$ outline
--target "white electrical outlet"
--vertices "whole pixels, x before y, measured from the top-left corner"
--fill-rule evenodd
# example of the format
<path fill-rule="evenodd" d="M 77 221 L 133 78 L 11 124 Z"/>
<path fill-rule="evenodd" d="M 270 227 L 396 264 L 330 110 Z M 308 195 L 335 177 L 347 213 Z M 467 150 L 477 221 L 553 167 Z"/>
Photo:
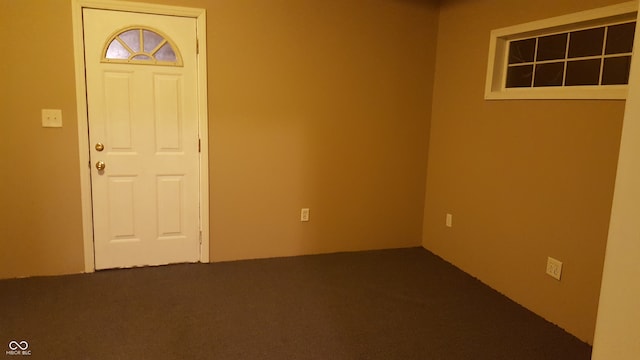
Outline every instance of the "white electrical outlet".
<path fill-rule="evenodd" d="M 300 221 L 305 222 L 309 221 L 310 212 L 309 208 L 302 208 L 301 210 L 300 217 Z"/>
<path fill-rule="evenodd" d="M 62 127 L 62 111 L 59 109 L 42 109 L 42 127 Z"/>
<path fill-rule="evenodd" d="M 445 223 L 447 227 L 452 227 L 452 214 L 448 213 L 446 215 L 446 219 Z"/>
<path fill-rule="evenodd" d="M 562 268 L 563 263 L 560 261 L 551 257 L 548 257 L 546 269 L 546 273 L 551 276 L 558 280 L 562 279 L 561 278 Z"/>

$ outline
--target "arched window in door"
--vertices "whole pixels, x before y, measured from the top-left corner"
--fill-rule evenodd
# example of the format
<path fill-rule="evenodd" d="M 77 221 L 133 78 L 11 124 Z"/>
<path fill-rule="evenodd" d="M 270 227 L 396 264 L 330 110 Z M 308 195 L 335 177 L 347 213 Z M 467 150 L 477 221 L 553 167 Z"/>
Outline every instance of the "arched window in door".
<path fill-rule="evenodd" d="M 106 43 L 103 53 L 102 62 L 113 63 L 144 64 L 171 66 L 182 66 L 182 59 L 178 50 L 172 40 L 157 30 L 141 26 L 134 26 L 119 30 L 109 37 Z"/>

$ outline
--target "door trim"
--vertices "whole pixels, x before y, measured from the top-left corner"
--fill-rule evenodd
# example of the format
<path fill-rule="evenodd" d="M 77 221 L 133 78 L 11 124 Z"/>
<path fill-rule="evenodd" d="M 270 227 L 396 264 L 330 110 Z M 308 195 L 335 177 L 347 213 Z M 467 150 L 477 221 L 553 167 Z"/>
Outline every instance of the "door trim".
<path fill-rule="evenodd" d="M 200 256 L 200 262 L 209 263 L 209 196 L 208 125 L 207 84 L 206 9 L 159 5 L 148 3 L 127 2 L 111 0 L 72 0 L 72 14 L 77 113 L 80 175 L 84 256 L 85 272 L 95 272 L 95 267 L 91 189 L 89 143 L 84 50 L 82 14 L 84 8 L 136 12 L 150 14 L 188 17 L 196 19 L 196 35 L 198 39 L 199 49 L 197 56 L 197 82 L 199 129 L 201 148 L 199 160 L 200 226 L 201 235 Z"/>

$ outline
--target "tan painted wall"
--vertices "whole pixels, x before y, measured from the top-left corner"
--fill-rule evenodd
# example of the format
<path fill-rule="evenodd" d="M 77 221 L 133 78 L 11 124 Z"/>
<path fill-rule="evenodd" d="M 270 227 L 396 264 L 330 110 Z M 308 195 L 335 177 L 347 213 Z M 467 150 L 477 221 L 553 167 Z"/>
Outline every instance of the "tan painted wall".
<path fill-rule="evenodd" d="M 292 0 L 282 1 L 228 0 L 211 4 L 208 11 L 211 130 L 211 199 L 212 259 L 218 260 L 419 245 L 421 240 L 423 198 L 426 160 L 437 19 L 437 9 L 426 1 L 356 0 Z M 301 207 L 311 208 L 311 222 L 302 224 L 298 220 Z"/>
<path fill-rule="evenodd" d="M 83 270 L 83 250 L 82 246 L 78 144 L 70 3 L 66 1 L 22 1 L 0 0 L 0 41 L 4 49 L 0 64 L 0 278 L 48 274 L 75 273 Z M 63 109 L 63 128 L 41 128 L 41 108 Z"/>
<path fill-rule="evenodd" d="M 591 344 L 593 337 L 624 107 L 624 101 L 483 101 L 490 30 L 616 3 L 604 0 L 573 1 L 451 0 L 443 3 L 440 14 L 424 226 L 423 245 L 442 257 L 528 308 Z M 544 273 L 548 255 L 564 262 L 562 282 L 558 282 Z M 453 213 L 453 228 L 445 228 L 446 212 Z"/>
<path fill-rule="evenodd" d="M 208 12 L 208 49 L 210 136 L 211 257 L 213 261 L 420 245 L 437 20 L 437 7 L 424 0 L 292 0 L 270 1 L 242 0 L 167 0 L 158 3 L 206 8 Z M 1 96 L 0 121 L 0 200 L 0 278 L 81 272 L 83 267 L 74 71 L 70 0 L 0 0 L 0 42 L 5 52 L 0 61 Z M 64 121 L 63 129 L 40 128 L 40 108 L 62 108 Z M 311 222 L 302 224 L 298 220 L 301 207 L 311 207 Z"/>

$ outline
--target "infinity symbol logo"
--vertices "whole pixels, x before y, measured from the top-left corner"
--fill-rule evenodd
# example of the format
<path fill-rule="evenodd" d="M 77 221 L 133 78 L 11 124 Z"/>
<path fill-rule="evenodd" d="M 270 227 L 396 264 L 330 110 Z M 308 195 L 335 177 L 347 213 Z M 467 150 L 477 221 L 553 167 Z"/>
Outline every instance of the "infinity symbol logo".
<path fill-rule="evenodd" d="M 10 350 L 17 350 L 18 348 L 21 350 L 27 350 L 29 346 L 28 342 L 26 341 L 19 341 L 21 342 L 14 341 L 10 341 L 8 346 Z"/>

